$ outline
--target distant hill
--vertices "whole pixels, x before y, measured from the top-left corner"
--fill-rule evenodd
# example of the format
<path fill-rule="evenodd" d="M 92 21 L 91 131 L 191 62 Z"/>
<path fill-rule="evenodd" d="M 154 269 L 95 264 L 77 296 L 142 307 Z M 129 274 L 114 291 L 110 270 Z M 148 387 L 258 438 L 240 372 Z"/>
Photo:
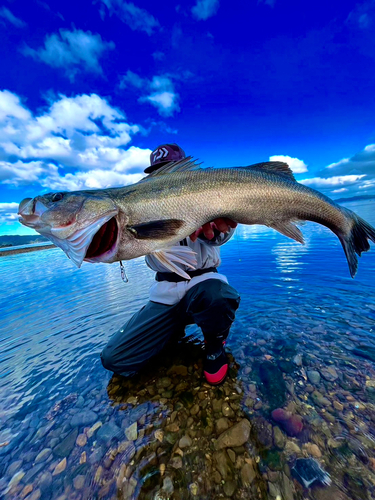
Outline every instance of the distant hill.
<path fill-rule="evenodd" d="M 0 235 L 0 248 L 24 245 L 38 243 L 49 242 L 48 239 L 40 235 Z"/>
<path fill-rule="evenodd" d="M 370 200 L 375 199 L 375 195 L 358 195 L 360 196 L 356 196 L 348 198 L 343 198 L 335 199 L 334 201 L 338 203 L 343 202 L 353 201 L 366 200 Z"/>

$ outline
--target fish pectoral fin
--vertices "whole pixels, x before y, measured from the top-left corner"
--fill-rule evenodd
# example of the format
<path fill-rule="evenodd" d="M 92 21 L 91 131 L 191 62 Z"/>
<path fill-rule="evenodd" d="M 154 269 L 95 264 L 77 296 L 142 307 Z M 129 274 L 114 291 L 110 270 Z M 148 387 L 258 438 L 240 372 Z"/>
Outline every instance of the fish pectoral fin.
<path fill-rule="evenodd" d="M 178 230 L 184 225 L 184 221 L 176 219 L 168 219 L 164 220 L 159 220 L 151 221 L 144 223 L 127 227 L 128 230 L 133 234 L 136 239 L 166 239 L 177 235 Z"/>
<path fill-rule="evenodd" d="M 304 239 L 302 234 L 300 230 L 294 223 L 290 222 L 286 222 L 282 221 L 284 222 L 279 222 L 271 224 L 269 224 L 269 228 L 270 227 L 290 238 L 302 244 L 305 244 Z"/>
<path fill-rule="evenodd" d="M 175 246 L 171 247 L 154 252 L 152 254 L 161 264 L 172 272 L 175 273 L 188 280 L 192 279 L 185 271 L 176 265 L 176 263 L 183 265 L 192 269 L 195 269 L 197 264 L 196 253 L 188 247 L 179 246 Z"/>

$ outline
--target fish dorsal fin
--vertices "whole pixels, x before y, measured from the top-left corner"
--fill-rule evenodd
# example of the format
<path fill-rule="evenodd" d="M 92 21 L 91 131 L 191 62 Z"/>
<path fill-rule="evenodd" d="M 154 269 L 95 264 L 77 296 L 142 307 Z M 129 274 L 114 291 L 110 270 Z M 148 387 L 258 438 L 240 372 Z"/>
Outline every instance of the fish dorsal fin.
<path fill-rule="evenodd" d="M 178 161 L 170 162 L 154 171 L 147 176 L 146 179 L 160 175 L 167 174 L 174 172 L 181 172 L 189 170 L 194 170 L 199 169 L 201 163 L 197 163 L 198 160 L 193 159 L 192 155 Z"/>
<path fill-rule="evenodd" d="M 269 162 L 265 162 L 259 163 L 241 168 L 251 169 L 255 169 L 261 171 L 267 171 L 271 173 L 283 175 L 296 182 L 294 175 L 288 164 L 284 162 L 274 161 Z"/>

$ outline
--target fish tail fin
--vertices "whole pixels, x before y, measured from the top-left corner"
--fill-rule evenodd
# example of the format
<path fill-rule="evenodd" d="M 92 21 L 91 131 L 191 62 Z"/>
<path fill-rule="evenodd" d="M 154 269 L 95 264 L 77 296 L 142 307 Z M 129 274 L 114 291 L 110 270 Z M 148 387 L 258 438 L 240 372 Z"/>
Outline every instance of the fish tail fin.
<path fill-rule="evenodd" d="M 367 252 L 370 248 L 369 240 L 375 243 L 375 228 L 373 227 L 363 219 L 350 210 L 340 207 L 347 217 L 352 221 L 351 228 L 347 234 L 339 233 L 338 235 L 344 250 L 348 263 L 351 276 L 353 279 L 357 271 L 358 263 L 357 255 L 360 256 L 362 252 Z"/>

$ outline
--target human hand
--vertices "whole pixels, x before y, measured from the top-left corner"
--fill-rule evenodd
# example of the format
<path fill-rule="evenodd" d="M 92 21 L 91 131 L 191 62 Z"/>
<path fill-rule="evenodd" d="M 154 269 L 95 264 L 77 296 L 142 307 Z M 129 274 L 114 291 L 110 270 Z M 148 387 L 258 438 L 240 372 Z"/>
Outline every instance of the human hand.
<path fill-rule="evenodd" d="M 203 233 L 208 240 L 212 240 L 214 237 L 214 229 L 218 230 L 222 233 L 226 233 L 230 231 L 231 228 L 235 228 L 238 224 L 236 222 L 228 218 L 217 218 L 210 222 L 205 224 L 193 233 L 190 235 L 190 239 L 194 242 L 196 241 L 199 235 Z"/>

